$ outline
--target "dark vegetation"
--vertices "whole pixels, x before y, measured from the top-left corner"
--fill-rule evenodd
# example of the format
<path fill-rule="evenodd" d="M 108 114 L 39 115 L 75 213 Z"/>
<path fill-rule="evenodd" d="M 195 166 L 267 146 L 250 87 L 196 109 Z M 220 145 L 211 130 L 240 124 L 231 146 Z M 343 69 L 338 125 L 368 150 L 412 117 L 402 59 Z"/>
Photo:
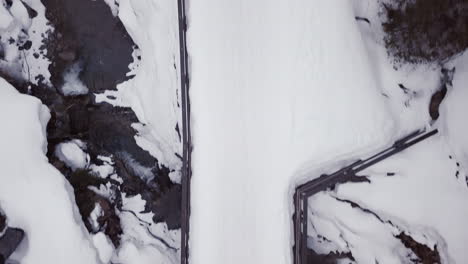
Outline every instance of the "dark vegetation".
<path fill-rule="evenodd" d="M 446 68 L 446 63 L 462 53 L 468 48 L 468 0 L 381 0 L 381 8 L 382 26 L 385 33 L 384 41 L 388 54 L 393 60 L 396 69 L 403 64 L 432 64 L 441 66 L 441 81 L 440 86 L 431 99 L 429 106 L 429 113 L 433 121 L 439 119 L 439 107 L 446 95 L 456 68 Z"/>
<path fill-rule="evenodd" d="M 442 64 L 464 51 L 468 46 L 468 0 L 382 0 L 382 6 L 381 15 L 383 19 L 383 29 L 386 34 L 384 41 L 388 52 L 394 59 L 396 64 L 409 63 L 414 64 L 433 63 Z"/>

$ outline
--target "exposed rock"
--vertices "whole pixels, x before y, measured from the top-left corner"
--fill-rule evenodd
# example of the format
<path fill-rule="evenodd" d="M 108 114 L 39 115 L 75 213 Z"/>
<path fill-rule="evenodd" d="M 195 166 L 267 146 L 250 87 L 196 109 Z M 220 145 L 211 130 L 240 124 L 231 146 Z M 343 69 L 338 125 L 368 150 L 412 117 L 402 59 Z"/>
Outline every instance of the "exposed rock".
<path fill-rule="evenodd" d="M 419 243 L 412 238 L 411 236 L 404 234 L 406 233 L 401 233 L 397 236 L 398 240 L 399 238 L 405 246 L 406 247 L 412 250 L 413 252 L 418 258 L 413 260 L 412 259 L 413 263 L 424 264 L 440 264 L 441 262 L 440 256 L 436 245 L 434 250 L 431 250 L 430 248 L 423 244 Z"/>
<path fill-rule="evenodd" d="M 7 222 L 6 221 L 6 217 L 2 212 L 0 209 L 0 234 L 1 234 L 5 231 Z"/>
<path fill-rule="evenodd" d="M 29 17 L 30 19 L 31 17 L 31 19 L 36 17 L 38 15 L 37 11 L 36 11 L 32 8 L 26 3 L 23 1 L 21 1 L 24 6 L 26 9 L 28 13 Z"/>
<path fill-rule="evenodd" d="M 323 254 L 323 255 L 315 253 L 313 250 L 308 250 L 307 255 L 307 263 L 305 264 L 335 264 L 339 261 L 344 261 L 338 263 L 346 263 L 345 260 L 347 260 L 356 261 L 350 252 L 344 253 L 332 252 L 328 254 Z"/>
<path fill-rule="evenodd" d="M 16 228 L 7 228 L 3 236 L 0 237 L 0 261 L 2 257 L 6 261 L 16 249 L 19 245 L 23 239 L 25 234 L 23 230 Z"/>
<path fill-rule="evenodd" d="M 447 88 L 448 87 L 444 86 L 442 88 L 434 93 L 431 98 L 429 106 L 429 113 L 431 117 L 434 121 L 438 119 L 440 115 L 439 113 L 439 109 L 440 105 L 445 97 L 447 93 Z"/>
<path fill-rule="evenodd" d="M 120 220 L 116 213 L 116 207 L 120 207 L 120 202 L 118 194 L 115 196 L 116 200 L 111 200 L 98 194 L 89 188 L 91 186 L 98 187 L 106 182 L 105 180 L 98 177 L 86 170 L 76 170 L 70 177 L 70 182 L 74 188 L 75 198 L 79 210 L 86 227 L 91 232 L 96 232 L 103 231 L 110 238 L 116 248 L 120 245 L 120 237 L 122 233 L 122 229 L 120 225 Z M 102 208 L 103 214 L 97 219 L 100 226 L 98 230 L 94 230 L 93 226 L 88 220 L 97 203 Z"/>
<path fill-rule="evenodd" d="M 17 248 L 23 239 L 25 234 L 23 230 L 16 228 L 11 228 L 7 226 L 7 218 L 5 214 L 0 210 L 0 264 L 3 264 Z"/>
<path fill-rule="evenodd" d="M 181 194 L 180 196 L 181 190 L 181 185 L 173 185 L 167 192 L 163 194 L 161 198 L 153 201 L 154 202 L 149 203 L 154 214 L 153 221 L 158 222 L 166 221 L 169 229 L 175 229 L 180 228 L 179 220 L 181 217 Z"/>
<path fill-rule="evenodd" d="M 448 91 L 448 87 L 452 86 L 453 75 L 455 71 L 455 68 L 451 69 L 451 70 L 443 68 L 442 67 L 441 74 L 440 88 L 432 95 L 429 106 L 429 113 L 433 121 L 437 120 L 440 114 L 439 113 L 439 108 Z"/>

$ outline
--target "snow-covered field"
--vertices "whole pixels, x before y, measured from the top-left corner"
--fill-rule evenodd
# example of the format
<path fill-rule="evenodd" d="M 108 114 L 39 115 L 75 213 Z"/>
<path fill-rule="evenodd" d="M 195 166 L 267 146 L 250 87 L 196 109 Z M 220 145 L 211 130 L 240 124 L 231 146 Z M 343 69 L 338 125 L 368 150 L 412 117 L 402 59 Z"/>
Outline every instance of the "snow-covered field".
<path fill-rule="evenodd" d="M 310 222 L 321 226 L 310 233 L 312 242 L 320 235 L 331 241 L 324 248 L 312 243 L 312 247 L 320 253 L 328 253 L 335 250 L 352 253 L 358 263 L 408 263 L 412 255 L 395 236 L 404 231 L 415 240 L 432 248 L 436 245 L 443 263 L 465 263 L 468 234 L 463 224 L 468 218 L 466 205 L 468 194 L 463 168 L 466 164 L 466 127 L 463 123 L 464 91 L 451 92 L 464 85 L 458 65 L 453 87 L 442 107 L 442 115 L 436 123 L 432 122 L 428 112 L 430 97 L 440 86 L 440 69 L 436 66 L 404 66 L 395 71 L 383 47 L 377 14 L 377 1 L 218 1 L 204 0 L 189 4 L 189 53 L 191 57 L 191 75 L 192 129 L 194 141 L 190 254 L 192 263 L 292 263 L 292 191 L 295 185 L 339 168 L 348 160 L 365 156 L 385 147 L 396 138 L 421 128 L 441 128 L 440 135 L 362 173 L 370 176 L 372 183 L 342 185 L 335 193 L 322 194 L 312 198 Z M 336 201 L 335 196 L 352 201 L 376 213 L 380 218 L 393 224 L 383 223 L 371 214 L 350 207 L 348 203 Z M 355 20 L 355 16 L 367 17 L 372 25 Z M 396 173 L 392 178 L 383 177 L 388 172 Z M 410 90 L 398 88 L 400 83 Z"/>
<path fill-rule="evenodd" d="M 192 206 L 190 244 L 191 263 L 292 263 L 291 214 L 292 187 L 311 170 L 323 168 L 327 161 L 360 156 L 378 149 L 396 136 L 394 120 L 379 90 L 364 46 L 349 2 L 338 1 L 274 1 L 205 1 L 189 4 L 188 48 L 191 59 L 191 87 L 193 150 Z"/>

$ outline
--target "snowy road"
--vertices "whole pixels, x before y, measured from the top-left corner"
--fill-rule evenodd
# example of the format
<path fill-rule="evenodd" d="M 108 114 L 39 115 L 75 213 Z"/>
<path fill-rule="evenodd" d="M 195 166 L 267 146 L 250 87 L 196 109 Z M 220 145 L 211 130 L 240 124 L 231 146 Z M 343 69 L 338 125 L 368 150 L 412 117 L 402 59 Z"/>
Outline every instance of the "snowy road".
<path fill-rule="evenodd" d="M 191 139 L 190 110 L 189 89 L 188 62 L 188 57 L 186 45 L 186 28 L 187 24 L 186 19 L 186 13 L 185 0 L 178 0 L 178 15 L 179 37 L 180 63 L 180 84 L 182 112 L 182 134 L 183 154 L 182 177 L 181 181 L 182 185 L 181 210 L 181 247 L 180 254 L 182 264 L 187 264 L 189 260 L 189 250 L 188 246 L 190 226 L 190 194 L 191 172 L 191 148 L 192 144 Z"/>
<path fill-rule="evenodd" d="M 372 77 L 366 53 L 349 3 L 341 1 L 255 1 L 201 0 L 189 5 L 188 49 L 191 60 L 191 77 L 192 131 L 194 146 L 192 158 L 192 202 L 190 244 L 190 262 L 194 264 L 229 263 L 292 263 L 292 249 L 291 199 L 294 182 L 314 169 L 328 167 L 325 161 L 356 157 L 373 151 L 393 140 L 393 121 Z"/>

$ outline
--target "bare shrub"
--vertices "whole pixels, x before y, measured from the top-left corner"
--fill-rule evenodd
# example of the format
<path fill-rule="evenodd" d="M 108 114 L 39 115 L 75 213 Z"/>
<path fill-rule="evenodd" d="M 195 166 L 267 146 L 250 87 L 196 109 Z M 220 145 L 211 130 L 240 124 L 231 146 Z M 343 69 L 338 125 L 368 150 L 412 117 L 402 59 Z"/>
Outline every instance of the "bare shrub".
<path fill-rule="evenodd" d="M 393 57 L 396 64 L 409 63 L 413 64 L 434 63 L 444 63 L 465 50 L 468 46 L 468 0 L 383 0 L 381 3 L 382 8 L 380 14 L 383 20 L 382 24 L 385 35 L 384 40 L 388 53 Z"/>

